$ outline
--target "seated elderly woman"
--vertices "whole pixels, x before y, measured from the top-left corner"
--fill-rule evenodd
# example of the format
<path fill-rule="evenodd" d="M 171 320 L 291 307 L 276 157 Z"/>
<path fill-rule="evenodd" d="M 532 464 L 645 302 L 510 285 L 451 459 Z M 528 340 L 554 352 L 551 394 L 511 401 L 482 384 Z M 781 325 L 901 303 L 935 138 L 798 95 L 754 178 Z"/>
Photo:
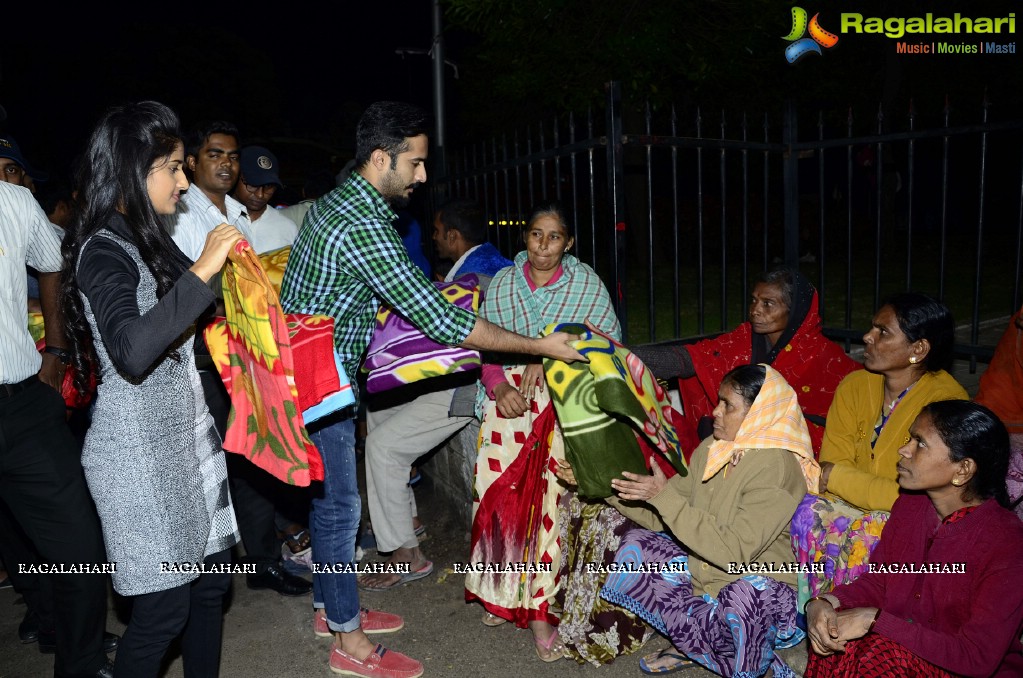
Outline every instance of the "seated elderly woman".
<path fill-rule="evenodd" d="M 616 560 L 619 571 L 609 575 L 600 596 L 633 612 L 669 638 L 680 654 L 668 650 L 643 658 L 640 669 L 648 673 L 670 672 L 694 661 L 723 676 L 762 676 L 772 669 L 776 677 L 794 675 L 773 650 L 799 643 L 805 635 L 796 625 L 795 580 L 788 533 L 791 514 L 808 489 L 816 490 L 819 473 L 796 394 L 776 370 L 764 365 L 745 365 L 728 372 L 721 381 L 712 434 L 694 452 L 688 475 L 667 479 L 655 463 L 649 476 L 623 472 L 623 478 L 611 482 L 619 497 L 607 500 L 644 528 L 634 528 L 624 535 Z"/>
<path fill-rule="evenodd" d="M 817 570 L 800 573 L 800 608 L 810 598 L 859 576 L 868 568 L 868 561 L 899 492 L 896 466 L 899 448 L 909 440 L 908 428 L 924 405 L 939 400 L 968 398 L 962 386 L 944 369 L 952 359 L 954 322 L 948 307 L 926 295 L 909 292 L 889 296 L 874 316 L 871 329 L 864 335 L 864 370 L 849 374 L 839 386 L 829 413 L 820 457 L 822 474 L 820 484 L 821 496 L 807 495 L 792 520 L 792 546 L 802 564 L 817 563 Z"/>
<path fill-rule="evenodd" d="M 707 435 L 710 415 L 717 401 L 717 391 L 724 373 L 740 365 L 765 363 L 777 370 L 795 390 L 807 424 L 815 454 L 819 454 L 826 416 L 838 384 L 846 375 L 860 367 L 836 344 L 823 336 L 818 308 L 818 294 L 814 287 L 797 269 L 780 268 L 763 274 L 754 285 L 747 320 L 729 333 L 689 345 L 651 345 L 630 347 L 659 379 L 680 378 L 679 389 L 685 411 L 681 422 L 675 421 L 683 448 L 688 453 Z"/>
<path fill-rule="evenodd" d="M 806 608 L 811 648 L 806 677 L 870 677 L 1023 676 L 1023 650 L 1019 640 L 1023 625 L 1023 539 L 1023 526 L 1008 507 L 1005 479 L 1009 455 L 1008 433 L 991 411 L 975 403 L 951 399 L 926 405 L 910 427 L 910 441 L 899 450 L 898 483 L 904 492 L 894 504 L 889 521 L 872 556 L 872 568 L 854 582 L 836 587 L 831 593 L 812 599 Z"/>

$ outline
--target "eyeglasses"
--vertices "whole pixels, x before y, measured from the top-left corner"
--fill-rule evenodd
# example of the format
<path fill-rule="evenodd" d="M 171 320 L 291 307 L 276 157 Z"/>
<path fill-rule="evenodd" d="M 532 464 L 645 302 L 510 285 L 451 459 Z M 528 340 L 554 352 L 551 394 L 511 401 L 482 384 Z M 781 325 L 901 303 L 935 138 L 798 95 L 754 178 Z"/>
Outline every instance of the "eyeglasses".
<path fill-rule="evenodd" d="M 276 191 L 277 187 L 275 184 L 253 185 L 249 183 L 242 178 L 240 182 L 248 191 L 254 194 L 262 192 L 264 193 L 272 193 Z"/>

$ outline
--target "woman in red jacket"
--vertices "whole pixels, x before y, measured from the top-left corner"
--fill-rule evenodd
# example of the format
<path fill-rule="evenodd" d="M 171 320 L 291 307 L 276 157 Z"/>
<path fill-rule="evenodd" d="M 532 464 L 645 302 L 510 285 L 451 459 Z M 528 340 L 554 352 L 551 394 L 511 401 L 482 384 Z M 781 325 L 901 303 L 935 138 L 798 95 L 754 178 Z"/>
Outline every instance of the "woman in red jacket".
<path fill-rule="evenodd" d="M 1010 448 L 1006 429 L 986 407 L 965 400 L 937 401 L 925 406 L 910 429 L 911 440 L 899 450 L 898 475 L 902 492 L 872 556 L 869 571 L 855 581 L 809 601 L 806 608 L 811 649 L 806 678 L 897 676 L 1023 676 L 1023 651 L 1019 640 L 1023 625 L 1023 589 L 1016 584 L 1023 578 L 1023 524 L 1007 507 L 1006 475 Z"/>

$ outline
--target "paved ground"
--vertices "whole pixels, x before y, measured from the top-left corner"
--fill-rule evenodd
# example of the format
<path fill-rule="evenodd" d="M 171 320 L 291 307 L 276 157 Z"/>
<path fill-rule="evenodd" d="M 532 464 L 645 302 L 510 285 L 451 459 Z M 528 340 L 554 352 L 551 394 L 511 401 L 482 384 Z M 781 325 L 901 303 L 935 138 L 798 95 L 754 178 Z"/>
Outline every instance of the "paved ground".
<path fill-rule="evenodd" d="M 569 676 L 608 678 L 619 676 L 640 677 L 636 657 L 624 657 L 605 667 L 580 666 L 568 660 L 546 665 L 533 652 L 530 634 L 507 625 L 491 629 L 480 624 L 481 608 L 463 602 L 463 576 L 451 573 L 452 564 L 465 558 L 468 543 L 463 526 L 453 523 L 454 512 L 435 501 L 428 480 L 417 491 L 421 513 L 428 526 L 429 537 L 423 547 L 436 565 L 435 575 L 386 593 L 363 593 L 363 605 L 403 614 L 407 626 L 396 634 L 378 637 L 389 647 L 405 652 L 425 663 L 427 676 L 462 678 L 505 678 Z M 259 676 L 277 678 L 332 675 L 327 668 L 330 640 L 316 638 L 312 632 L 311 596 L 287 599 L 271 592 L 247 590 L 243 575 L 236 575 L 226 614 L 221 675 L 227 678 Z M 41 678 L 52 675 L 52 656 L 41 655 L 34 645 L 20 645 L 15 634 L 25 609 L 19 596 L 9 589 L 0 592 L 0 678 Z M 107 630 L 122 633 L 127 618 L 121 601 L 112 596 Z M 787 661 L 800 669 L 805 663 L 805 649 L 786 650 Z M 182 677 L 181 660 L 174 657 L 165 675 L 172 678 Z M 698 669 L 676 674 L 682 678 L 713 675 Z M 666 642 L 656 638 L 647 645 L 651 650 L 666 647 Z"/>
<path fill-rule="evenodd" d="M 454 512 L 434 495 L 427 478 L 416 494 L 430 536 L 423 546 L 438 568 L 433 576 L 388 593 L 363 593 L 362 604 L 404 614 L 407 627 L 395 634 L 382 637 L 387 645 L 424 661 L 427 676 L 462 678 L 508 678 L 556 676 L 638 677 L 637 657 L 624 657 L 605 667 L 579 666 L 568 660 L 552 664 L 541 663 L 533 652 L 529 633 L 507 625 L 491 629 L 480 624 L 480 608 L 463 603 L 462 577 L 451 572 L 452 563 L 464 559 L 468 544 L 464 526 L 457 523 Z M 222 675 L 227 678 L 257 676 L 261 677 L 328 676 L 329 640 L 315 638 L 311 630 L 311 596 L 285 599 L 272 592 L 247 590 L 243 575 L 237 575 L 225 616 Z M 34 645 L 20 646 L 15 632 L 25 610 L 19 596 L 9 589 L 0 592 L 0 678 L 40 678 L 52 675 L 52 656 L 41 655 Z M 112 594 L 108 630 L 122 632 L 126 616 L 123 603 Z M 957 363 L 954 373 L 972 395 L 976 390 L 976 383 L 985 365 L 980 364 L 976 373 L 970 375 L 967 363 Z M 805 666 L 806 650 L 802 647 L 784 652 L 785 659 L 798 671 Z M 177 678 L 182 675 L 180 656 L 170 662 L 165 676 Z M 713 675 L 698 668 L 677 674 L 681 678 L 693 678 Z M 992 326 L 990 344 L 996 343 L 1004 324 Z M 654 650 L 667 646 L 663 639 L 652 640 L 647 649 Z"/>

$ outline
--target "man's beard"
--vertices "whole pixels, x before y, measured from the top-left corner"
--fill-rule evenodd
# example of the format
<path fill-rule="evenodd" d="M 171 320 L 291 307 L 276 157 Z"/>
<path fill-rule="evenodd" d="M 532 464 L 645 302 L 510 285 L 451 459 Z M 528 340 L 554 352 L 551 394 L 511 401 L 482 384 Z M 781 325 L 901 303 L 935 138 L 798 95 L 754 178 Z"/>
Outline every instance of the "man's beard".
<path fill-rule="evenodd" d="M 414 189 L 418 186 L 418 182 L 410 185 L 405 185 L 402 180 L 401 176 L 393 170 L 386 176 L 383 188 L 382 195 L 392 208 L 397 209 L 407 207 L 411 199 L 411 193 L 406 194 L 407 189 Z"/>
<path fill-rule="evenodd" d="M 402 209 L 408 206 L 411 200 L 411 195 L 406 195 L 403 193 L 386 197 L 386 200 L 391 207 L 396 210 Z"/>

